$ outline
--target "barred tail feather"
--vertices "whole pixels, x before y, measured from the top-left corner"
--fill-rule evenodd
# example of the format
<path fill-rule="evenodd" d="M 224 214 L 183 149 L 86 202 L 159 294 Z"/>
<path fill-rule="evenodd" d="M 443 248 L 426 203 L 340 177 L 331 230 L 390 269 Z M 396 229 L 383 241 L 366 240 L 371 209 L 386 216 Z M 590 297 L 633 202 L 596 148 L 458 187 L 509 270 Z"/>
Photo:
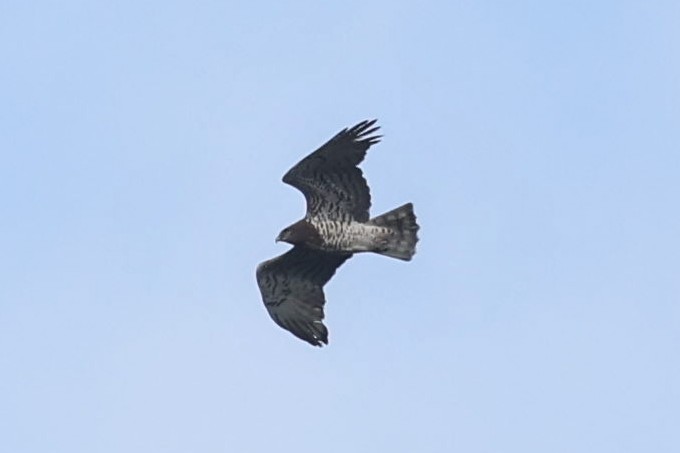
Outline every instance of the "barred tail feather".
<path fill-rule="evenodd" d="M 382 227 L 384 230 L 377 239 L 379 246 L 375 251 L 380 254 L 407 261 L 409 261 L 415 253 L 416 244 L 418 240 L 417 233 L 419 227 L 416 221 L 412 203 L 406 204 L 372 219 L 368 223 L 372 225 Z"/>

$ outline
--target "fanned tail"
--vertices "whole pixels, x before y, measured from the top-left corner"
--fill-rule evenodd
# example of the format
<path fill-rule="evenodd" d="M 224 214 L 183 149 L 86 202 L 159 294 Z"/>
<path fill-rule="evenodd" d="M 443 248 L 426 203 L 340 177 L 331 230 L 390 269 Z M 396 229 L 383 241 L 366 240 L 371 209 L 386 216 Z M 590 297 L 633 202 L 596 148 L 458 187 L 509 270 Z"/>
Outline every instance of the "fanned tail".
<path fill-rule="evenodd" d="M 408 203 L 395 209 L 369 220 L 369 224 L 384 228 L 377 238 L 378 247 L 374 252 L 384 255 L 407 261 L 411 260 L 416 251 L 416 244 L 418 240 L 417 232 L 419 229 L 413 209 L 412 203 Z"/>

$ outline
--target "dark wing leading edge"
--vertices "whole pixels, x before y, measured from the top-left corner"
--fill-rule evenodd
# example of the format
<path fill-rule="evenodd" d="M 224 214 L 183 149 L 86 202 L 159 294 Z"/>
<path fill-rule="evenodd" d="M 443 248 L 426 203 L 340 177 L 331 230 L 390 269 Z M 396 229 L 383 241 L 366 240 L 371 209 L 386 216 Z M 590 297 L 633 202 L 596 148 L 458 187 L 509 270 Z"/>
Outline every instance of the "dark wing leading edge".
<path fill-rule="evenodd" d="M 332 254 L 307 248 L 303 246 L 297 246 L 282 255 L 262 263 L 257 268 L 256 276 L 265 306 L 273 320 L 281 327 L 289 331 L 299 338 L 315 346 L 321 346 L 328 343 L 328 331 L 323 323 L 325 298 L 322 288 L 334 274 L 337 268 L 350 258 L 352 254 Z"/>
<path fill-rule="evenodd" d="M 348 216 L 360 222 L 369 221 L 369 210 L 371 202 L 369 189 L 361 171 L 357 166 L 364 158 L 369 147 L 380 140 L 381 135 L 370 135 L 378 130 L 380 126 L 374 126 L 377 120 L 362 122 L 349 129 L 344 129 L 318 149 L 300 161 L 284 175 L 282 181 L 299 189 L 305 196 L 307 203 L 307 218 L 321 217 L 327 220 L 340 220 Z"/>

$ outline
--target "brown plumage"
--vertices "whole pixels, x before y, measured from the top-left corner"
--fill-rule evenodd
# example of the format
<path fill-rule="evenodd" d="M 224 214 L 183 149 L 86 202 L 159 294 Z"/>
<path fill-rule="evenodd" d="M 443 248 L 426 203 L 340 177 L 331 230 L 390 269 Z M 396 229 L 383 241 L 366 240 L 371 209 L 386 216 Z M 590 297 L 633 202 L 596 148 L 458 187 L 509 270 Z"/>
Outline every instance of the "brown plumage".
<path fill-rule="evenodd" d="M 313 345 L 318 346 L 328 343 L 328 332 L 323 324 L 325 299 L 323 287 L 343 263 L 356 252 L 372 252 L 407 261 L 414 255 L 418 228 L 412 204 L 408 203 L 370 220 L 369 213 L 371 198 L 369 188 L 358 165 L 364 159 L 366 152 L 373 144 L 378 143 L 381 136 L 373 134 L 379 129 L 375 120 L 362 122 L 349 129 L 344 129 L 318 149 L 303 159 L 284 175 L 283 181 L 299 189 L 306 197 L 307 209 L 305 217 L 281 231 L 277 239 L 294 245 L 293 249 L 278 257 L 261 263 L 257 270 L 257 279 L 265 306 L 273 320 L 280 326 Z"/>
<path fill-rule="evenodd" d="M 296 246 L 279 257 L 263 262 L 258 266 L 256 274 L 264 303 L 272 319 L 279 325 L 301 339 L 315 346 L 321 346 L 328 343 L 328 331 L 322 322 L 324 315 L 325 296 L 322 288 L 334 274 L 337 268 L 350 258 L 352 254 L 330 253 L 319 252 L 303 246 Z"/>

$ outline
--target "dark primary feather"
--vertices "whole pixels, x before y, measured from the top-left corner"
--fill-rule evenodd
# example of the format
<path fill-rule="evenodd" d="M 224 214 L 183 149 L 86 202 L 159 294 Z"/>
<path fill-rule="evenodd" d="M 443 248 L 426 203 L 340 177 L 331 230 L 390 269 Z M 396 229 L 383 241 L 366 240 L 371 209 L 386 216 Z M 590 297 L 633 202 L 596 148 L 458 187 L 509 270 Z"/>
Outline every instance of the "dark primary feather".
<path fill-rule="evenodd" d="M 348 129 L 344 129 L 318 149 L 300 161 L 284 175 L 283 181 L 299 189 L 305 196 L 307 203 L 307 218 L 320 217 L 330 221 L 350 218 L 360 222 L 369 221 L 369 209 L 371 204 L 370 191 L 361 171 L 357 166 L 364 158 L 369 147 L 380 141 L 380 135 L 373 135 L 380 127 L 374 126 L 377 120 L 366 120 Z"/>
<path fill-rule="evenodd" d="M 271 317 L 278 325 L 304 340 L 315 346 L 321 346 L 328 343 L 328 331 L 323 323 L 325 298 L 323 287 L 335 273 L 336 269 L 352 256 L 351 254 L 339 254 L 313 250 L 303 246 L 295 246 L 294 248 L 280 256 L 262 263 L 258 266 L 256 276 L 264 303 Z"/>

